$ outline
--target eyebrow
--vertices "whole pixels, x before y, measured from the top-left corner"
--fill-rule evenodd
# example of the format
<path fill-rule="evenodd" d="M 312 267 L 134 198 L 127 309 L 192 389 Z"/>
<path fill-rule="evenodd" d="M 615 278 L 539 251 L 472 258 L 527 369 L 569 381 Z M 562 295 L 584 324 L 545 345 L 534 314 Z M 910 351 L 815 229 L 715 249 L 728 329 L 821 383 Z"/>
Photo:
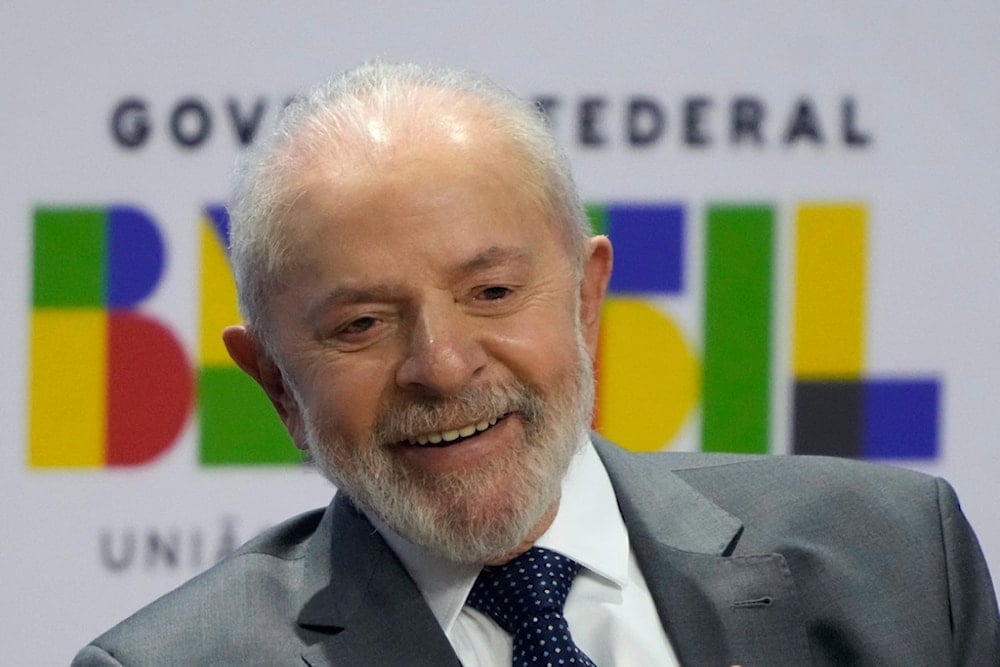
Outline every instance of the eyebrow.
<path fill-rule="evenodd" d="M 403 285 L 387 284 L 377 284 L 363 287 L 337 286 L 312 303 L 306 310 L 306 319 L 311 320 L 332 306 L 338 304 L 352 304 L 372 302 L 385 302 L 398 300 L 403 290 Z"/>
<path fill-rule="evenodd" d="M 515 246 L 492 246 L 481 251 L 469 259 L 459 264 L 456 273 L 467 273 L 492 268 L 496 266 L 508 263 L 526 264 L 530 261 L 532 254 L 529 249 Z"/>

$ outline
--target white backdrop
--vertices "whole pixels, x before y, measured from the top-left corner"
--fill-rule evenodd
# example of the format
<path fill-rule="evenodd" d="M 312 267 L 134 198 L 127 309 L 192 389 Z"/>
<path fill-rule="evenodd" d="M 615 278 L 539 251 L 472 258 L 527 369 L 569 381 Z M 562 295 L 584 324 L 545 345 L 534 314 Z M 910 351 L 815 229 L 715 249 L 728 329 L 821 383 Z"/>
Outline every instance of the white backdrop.
<path fill-rule="evenodd" d="M 162 455 L 143 465 L 74 467 L 34 464 L 28 454 L 32 397 L 41 376 L 28 351 L 42 349 L 32 324 L 33 284 L 44 261 L 34 256 L 36 207 L 137 205 L 151 217 L 163 235 L 166 257 L 162 280 L 140 309 L 165 325 L 197 368 L 200 351 L 198 306 L 205 275 L 199 257 L 199 221 L 203 206 L 224 202 L 240 124 L 249 126 L 258 103 L 267 122 L 288 96 L 328 74 L 373 57 L 451 63 L 480 70 L 522 94 L 553 98 L 552 121 L 572 160 L 587 201 L 676 204 L 685 210 L 685 293 L 657 301 L 700 356 L 706 212 L 713 202 L 766 202 L 775 212 L 769 451 L 792 451 L 792 233 L 798 204 L 813 201 L 860 202 L 867 214 L 863 377 L 931 377 L 939 390 L 934 456 L 891 461 L 944 476 L 955 485 L 995 574 L 1000 571 L 1000 524 L 997 519 L 1000 305 L 997 274 L 1000 147 L 999 8 L 995 3 L 771 3 L 636 2 L 623 9 L 601 2 L 504 3 L 488 9 L 476 3 L 172 3 L 153 8 L 137 3 L 7 3 L 0 10 L 0 138 L 0 216 L 7 241 L 0 245 L 3 276 L 0 401 L 6 445 L 0 451 L 0 485 L 6 539 L 0 545 L 0 652 L 10 664 L 65 664 L 80 645 L 130 612 L 209 565 L 217 555 L 281 518 L 328 502 L 332 489 L 311 471 L 293 466 L 209 466 L 199 463 L 199 410 L 193 410 Z M 150 130 L 141 145 L 129 149 L 114 139 L 110 117 L 128 97 L 143 101 Z M 659 138 L 639 147 L 627 139 L 628 103 L 636 97 L 651 99 L 666 121 Z M 752 97 L 763 111 L 759 142 L 732 140 L 730 106 L 739 97 Z M 701 414 L 697 401 L 668 447 L 697 449 Z M 58 325 L 53 350 L 87 341 L 76 327 Z M 72 404 L 59 418 L 67 449 L 78 447 Z M 786 136 L 803 102 L 815 133 Z M 104 393 L 96 378 L 69 375 L 64 385 Z M 844 102 L 854 106 L 848 132 L 866 139 L 844 140 Z"/>

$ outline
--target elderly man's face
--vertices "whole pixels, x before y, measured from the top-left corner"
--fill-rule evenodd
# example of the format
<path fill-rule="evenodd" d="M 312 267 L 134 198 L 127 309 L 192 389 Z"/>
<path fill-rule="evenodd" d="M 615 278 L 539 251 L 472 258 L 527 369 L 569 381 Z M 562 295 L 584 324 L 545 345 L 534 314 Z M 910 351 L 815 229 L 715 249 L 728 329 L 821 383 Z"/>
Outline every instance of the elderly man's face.
<path fill-rule="evenodd" d="M 273 347 L 277 351 L 273 372 L 257 370 L 298 446 L 307 448 L 338 486 L 405 536 L 461 561 L 489 560 L 517 546 L 557 501 L 560 480 L 590 416 L 592 393 L 591 357 L 595 349 L 600 303 L 610 267 L 610 249 L 605 238 L 593 239 L 588 247 L 583 280 L 576 278 L 566 242 L 522 179 L 519 163 L 505 146 L 479 140 L 429 142 L 353 172 L 317 163 L 305 176 L 305 192 L 295 203 L 286 224 L 293 264 L 284 277 L 287 287 L 270 299 Z"/>

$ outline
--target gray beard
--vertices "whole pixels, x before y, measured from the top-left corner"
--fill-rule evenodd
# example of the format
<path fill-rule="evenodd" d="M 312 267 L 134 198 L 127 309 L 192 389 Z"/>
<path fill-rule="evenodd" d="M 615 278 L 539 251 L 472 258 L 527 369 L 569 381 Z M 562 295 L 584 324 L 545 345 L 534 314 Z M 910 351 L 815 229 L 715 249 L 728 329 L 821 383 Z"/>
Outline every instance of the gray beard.
<path fill-rule="evenodd" d="M 521 383 L 470 390 L 442 399 L 415 399 L 384 409 L 368 442 L 359 444 L 343 441 L 333 428 L 327 429 L 307 412 L 304 416 L 310 453 L 326 476 L 366 514 L 377 518 L 404 538 L 455 562 L 478 564 L 498 560 L 518 547 L 558 499 L 566 470 L 588 431 L 594 399 L 594 379 L 591 359 L 578 332 L 576 366 L 564 386 L 547 399 L 537 391 Z M 407 468 L 390 448 L 411 435 L 439 430 L 443 424 L 473 423 L 488 415 L 518 414 L 524 428 L 524 438 L 481 467 L 448 474 L 429 474 Z M 494 486 L 499 478 L 505 491 L 502 501 L 482 498 L 482 489 Z"/>

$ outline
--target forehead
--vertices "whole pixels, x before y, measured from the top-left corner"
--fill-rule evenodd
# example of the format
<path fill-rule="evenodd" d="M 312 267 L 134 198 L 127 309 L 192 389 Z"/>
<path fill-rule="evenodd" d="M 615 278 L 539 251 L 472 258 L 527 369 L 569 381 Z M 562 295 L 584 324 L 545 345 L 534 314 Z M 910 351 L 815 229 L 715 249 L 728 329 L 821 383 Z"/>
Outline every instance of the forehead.
<path fill-rule="evenodd" d="M 557 225 L 543 186 L 523 153 L 514 143 L 478 129 L 475 123 L 453 118 L 419 132 L 373 126 L 377 141 L 365 139 L 366 153 L 355 146 L 350 150 L 318 153 L 296 173 L 297 189 L 281 232 L 292 265 L 330 260 L 332 256 L 359 252 L 408 253 L 436 242 L 438 251 L 477 252 L 476 244 L 495 244 L 515 239 L 534 244 L 552 242 Z"/>

